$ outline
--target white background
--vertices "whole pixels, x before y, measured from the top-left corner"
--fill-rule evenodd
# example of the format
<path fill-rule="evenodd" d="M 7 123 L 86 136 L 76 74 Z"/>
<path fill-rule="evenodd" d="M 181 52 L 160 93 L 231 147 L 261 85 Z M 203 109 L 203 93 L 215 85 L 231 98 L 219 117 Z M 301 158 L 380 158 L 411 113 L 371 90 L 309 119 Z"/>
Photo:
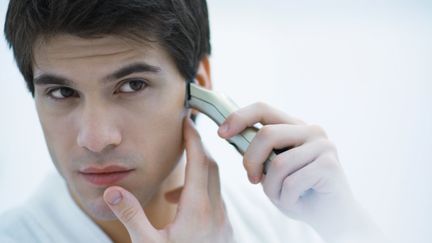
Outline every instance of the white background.
<path fill-rule="evenodd" d="M 304 1 L 210 0 L 209 5 L 212 33 L 213 54 L 212 59 L 214 88 L 227 94 L 243 106 L 259 100 L 267 102 L 308 122 L 318 124 L 325 128 L 331 140 L 336 143 L 340 157 L 355 194 L 387 234 L 393 239 L 408 242 L 432 242 L 431 228 L 432 208 L 432 160 L 430 155 L 432 145 L 432 1 L 371 1 Z M 0 41 L 0 196 L 0 212 L 20 203 L 28 197 L 47 173 L 53 170 L 31 97 L 26 88 L 3 37 Z M 208 119 L 200 118 L 199 126 L 209 150 L 221 165 L 223 176 L 238 176 L 240 180 L 247 180 L 241 168 L 241 159 L 231 147 L 217 137 L 216 128 Z M 1 26 L 3 26 L 7 1 L 0 1 Z"/>

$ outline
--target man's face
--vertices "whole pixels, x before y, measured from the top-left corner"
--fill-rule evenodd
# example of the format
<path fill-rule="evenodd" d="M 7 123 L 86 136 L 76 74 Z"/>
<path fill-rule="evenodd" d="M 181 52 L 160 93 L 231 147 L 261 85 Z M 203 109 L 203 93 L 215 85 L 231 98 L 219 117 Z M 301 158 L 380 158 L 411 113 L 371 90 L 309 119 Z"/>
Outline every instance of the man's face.
<path fill-rule="evenodd" d="M 35 103 L 50 154 L 55 165 L 66 181 L 73 196 L 87 213 L 98 219 L 115 219 L 113 215 L 102 199 L 103 191 L 110 185 L 119 185 L 132 192 L 140 201 L 144 207 L 158 190 L 165 179 L 176 166 L 183 153 L 182 122 L 188 111 L 183 107 L 185 95 L 185 82 L 176 67 L 172 59 L 158 44 L 139 43 L 111 36 L 94 39 L 84 39 L 68 35 L 58 35 L 36 45 L 34 51 Z M 92 173 L 108 170 L 110 165 L 115 165 L 114 170 L 121 170 L 108 176 Z"/>

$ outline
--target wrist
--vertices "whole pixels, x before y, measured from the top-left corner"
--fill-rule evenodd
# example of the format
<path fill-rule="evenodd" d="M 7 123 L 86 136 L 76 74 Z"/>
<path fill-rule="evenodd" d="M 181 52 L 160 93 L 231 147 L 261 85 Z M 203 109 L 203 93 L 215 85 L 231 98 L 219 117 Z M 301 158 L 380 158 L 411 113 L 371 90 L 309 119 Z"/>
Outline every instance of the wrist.
<path fill-rule="evenodd" d="M 351 200 L 344 200 L 340 203 L 336 205 L 332 203 L 331 207 L 326 207 L 323 211 L 322 207 L 314 216 L 309 218 L 307 221 L 321 236 L 326 242 L 338 243 L 347 242 L 383 242 L 383 235 L 379 228 L 365 210 L 353 199 Z"/>

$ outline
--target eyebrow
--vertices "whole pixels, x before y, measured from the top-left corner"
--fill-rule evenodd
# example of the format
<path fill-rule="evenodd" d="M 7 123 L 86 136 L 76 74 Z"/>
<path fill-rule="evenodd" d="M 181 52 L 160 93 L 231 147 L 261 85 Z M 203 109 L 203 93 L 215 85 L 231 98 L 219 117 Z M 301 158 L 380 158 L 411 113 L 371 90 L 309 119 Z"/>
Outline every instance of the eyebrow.
<path fill-rule="evenodd" d="M 157 73 L 161 71 L 161 68 L 156 66 L 141 62 L 137 63 L 133 63 L 125 66 L 119 69 L 103 78 L 103 80 L 107 82 L 119 79 L 126 76 L 136 73 L 144 72 Z M 58 75 L 52 74 L 42 74 L 32 80 L 34 85 L 45 85 L 52 84 L 69 86 L 73 86 L 74 82 L 67 78 Z"/>
<path fill-rule="evenodd" d="M 119 79 L 134 73 L 145 72 L 157 73 L 161 71 L 161 68 L 156 66 L 150 65 L 146 63 L 133 63 L 121 68 L 103 79 L 109 81 Z"/>
<path fill-rule="evenodd" d="M 39 76 L 35 78 L 34 77 L 33 83 L 35 86 L 38 85 L 42 85 L 55 84 L 60 85 L 73 86 L 73 82 L 63 77 L 57 75 L 51 74 L 43 74 Z"/>

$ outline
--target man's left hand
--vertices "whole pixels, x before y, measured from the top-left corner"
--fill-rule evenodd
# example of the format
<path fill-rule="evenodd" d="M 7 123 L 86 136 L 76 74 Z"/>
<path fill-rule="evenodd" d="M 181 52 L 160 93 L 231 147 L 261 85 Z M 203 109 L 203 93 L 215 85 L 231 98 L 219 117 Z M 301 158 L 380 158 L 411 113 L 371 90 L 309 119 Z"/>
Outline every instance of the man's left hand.
<path fill-rule="evenodd" d="M 293 218 L 303 220 L 315 228 L 324 238 L 333 241 L 342 234 L 348 234 L 350 230 L 364 228 L 365 232 L 372 229 L 371 222 L 355 201 L 350 189 L 338 157 L 335 145 L 329 141 L 325 132 L 320 126 L 307 124 L 299 119 L 291 117 L 283 112 L 263 103 L 256 103 L 238 110 L 230 115 L 218 130 L 219 136 L 226 139 L 239 134 L 246 128 L 259 122 L 264 126 L 258 131 L 244 155 L 243 163 L 248 175 L 249 180 L 254 184 L 261 183 L 265 193 L 272 202 L 284 213 Z M 269 165 L 266 175 L 263 174 L 263 164 L 274 149 L 291 148 L 276 155 Z M 364 232 L 356 232 L 360 234 Z"/>

